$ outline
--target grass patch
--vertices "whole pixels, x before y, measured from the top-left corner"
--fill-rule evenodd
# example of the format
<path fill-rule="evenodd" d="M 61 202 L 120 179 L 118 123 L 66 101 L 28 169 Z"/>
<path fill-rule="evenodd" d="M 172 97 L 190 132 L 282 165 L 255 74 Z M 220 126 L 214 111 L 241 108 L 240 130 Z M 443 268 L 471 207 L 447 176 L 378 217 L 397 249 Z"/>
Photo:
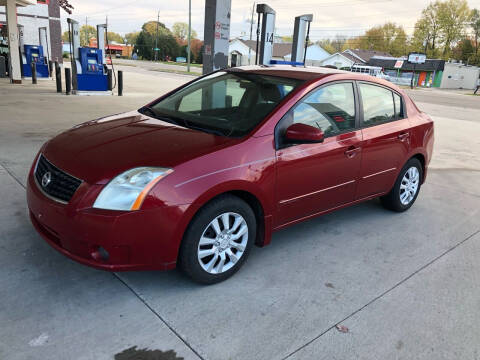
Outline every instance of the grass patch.
<path fill-rule="evenodd" d="M 183 66 L 187 67 L 187 63 L 172 62 L 162 61 L 158 61 L 158 63 L 160 63 L 170 65 L 176 65 Z M 201 68 L 204 66 L 201 64 L 191 63 L 190 66 L 193 67 Z"/>
<path fill-rule="evenodd" d="M 114 61 L 113 60 L 113 65 L 116 66 L 126 66 L 137 67 L 137 65 L 136 64 L 124 63 L 118 63 Z"/>
<path fill-rule="evenodd" d="M 167 69 L 151 69 L 150 71 L 162 72 L 169 73 L 179 74 L 196 76 L 200 76 L 203 74 L 196 72 L 191 72 L 193 71 L 187 72 L 189 71 L 183 71 Z"/>

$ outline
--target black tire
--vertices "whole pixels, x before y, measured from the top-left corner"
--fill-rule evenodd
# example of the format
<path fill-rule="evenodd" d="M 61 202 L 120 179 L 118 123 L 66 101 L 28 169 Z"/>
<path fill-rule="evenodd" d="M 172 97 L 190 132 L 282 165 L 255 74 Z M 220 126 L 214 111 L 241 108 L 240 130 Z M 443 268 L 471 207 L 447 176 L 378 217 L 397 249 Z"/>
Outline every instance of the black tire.
<path fill-rule="evenodd" d="M 423 168 L 421 162 L 416 158 L 411 158 L 405 165 L 400 172 L 396 181 L 393 187 L 389 193 L 384 196 L 380 198 L 382 205 L 386 208 L 390 210 L 398 212 L 402 212 L 408 210 L 414 203 L 420 191 L 422 179 L 423 179 Z M 400 187 L 402 180 L 406 173 L 411 167 L 416 167 L 419 173 L 419 181 L 417 190 L 412 200 L 407 204 L 403 204 L 400 199 L 400 194 L 401 190 Z"/>
<path fill-rule="evenodd" d="M 180 269 L 188 276 L 195 281 L 204 284 L 213 284 L 225 280 L 237 272 L 246 260 L 255 241 L 256 231 L 256 220 L 254 212 L 246 202 L 236 196 L 230 195 L 224 195 L 213 200 L 200 209 L 189 225 L 182 242 L 179 254 L 178 263 Z M 204 231 L 213 219 L 227 212 L 232 212 L 241 215 L 244 219 L 248 227 L 248 240 L 242 255 L 232 267 L 226 271 L 218 274 L 213 274 L 206 271 L 200 264 L 197 253 L 199 248 L 199 243 Z"/>

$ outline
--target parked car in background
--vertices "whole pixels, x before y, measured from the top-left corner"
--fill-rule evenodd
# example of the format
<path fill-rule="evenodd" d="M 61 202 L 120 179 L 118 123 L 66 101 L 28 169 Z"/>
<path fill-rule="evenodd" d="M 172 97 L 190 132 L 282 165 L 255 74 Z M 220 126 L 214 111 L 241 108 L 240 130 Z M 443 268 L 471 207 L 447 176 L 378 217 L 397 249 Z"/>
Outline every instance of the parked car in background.
<path fill-rule="evenodd" d="M 164 270 L 179 267 L 194 280 L 205 283 L 222 281 L 235 273 L 245 261 L 253 245 L 264 246 L 270 243 L 272 232 L 311 218 L 357 203 L 379 197 L 386 208 L 399 212 L 409 209 L 415 201 L 426 176 L 433 149 L 434 131 L 432 118 L 420 111 L 403 91 L 387 81 L 360 73 L 321 68 L 282 66 L 251 66 L 218 71 L 194 80 L 137 110 L 91 121 L 74 127 L 43 144 L 28 175 L 27 197 L 32 223 L 46 241 L 63 254 L 83 264 L 110 271 L 137 270 Z"/>

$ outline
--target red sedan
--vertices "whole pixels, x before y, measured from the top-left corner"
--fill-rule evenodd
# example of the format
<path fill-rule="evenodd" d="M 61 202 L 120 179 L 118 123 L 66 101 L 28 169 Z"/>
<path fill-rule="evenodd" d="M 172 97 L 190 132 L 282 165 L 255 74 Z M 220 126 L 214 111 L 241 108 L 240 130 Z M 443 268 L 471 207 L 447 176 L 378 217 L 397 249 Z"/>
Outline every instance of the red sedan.
<path fill-rule="evenodd" d="M 215 72 L 186 84 L 136 111 L 103 118 L 78 125 L 48 141 L 36 157 L 29 174 L 27 195 L 32 223 L 45 240 L 57 250 L 76 261 L 104 270 L 166 270 L 178 266 L 194 280 L 205 283 L 214 283 L 225 279 L 237 271 L 245 261 L 253 244 L 264 246 L 270 243 L 273 231 L 340 208 L 378 197 L 386 208 L 399 212 L 409 209 L 415 201 L 425 179 L 433 148 L 433 123 L 430 117 L 419 110 L 403 91 L 389 82 L 368 76 L 328 69 L 283 66 L 263 67 L 254 66 Z"/>

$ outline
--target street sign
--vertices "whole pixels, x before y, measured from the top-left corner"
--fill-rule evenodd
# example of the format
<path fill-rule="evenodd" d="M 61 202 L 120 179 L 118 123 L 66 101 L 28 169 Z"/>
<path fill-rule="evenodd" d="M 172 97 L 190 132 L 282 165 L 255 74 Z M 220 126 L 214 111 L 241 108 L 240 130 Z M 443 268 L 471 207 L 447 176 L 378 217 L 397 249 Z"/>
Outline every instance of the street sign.
<path fill-rule="evenodd" d="M 405 60 L 397 60 L 394 66 L 394 68 L 398 69 L 402 68 L 404 61 Z"/>
<path fill-rule="evenodd" d="M 408 56 L 408 62 L 410 63 L 417 64 L 421 64 L 425 63 L 426 59 L 426 54 L 420 53 L 410 53 Z"/>
<path fill-rule="evenodd" d="M 161 49 L 157 48 L 154 48 L 154 51 L 159 51 Z"/>

